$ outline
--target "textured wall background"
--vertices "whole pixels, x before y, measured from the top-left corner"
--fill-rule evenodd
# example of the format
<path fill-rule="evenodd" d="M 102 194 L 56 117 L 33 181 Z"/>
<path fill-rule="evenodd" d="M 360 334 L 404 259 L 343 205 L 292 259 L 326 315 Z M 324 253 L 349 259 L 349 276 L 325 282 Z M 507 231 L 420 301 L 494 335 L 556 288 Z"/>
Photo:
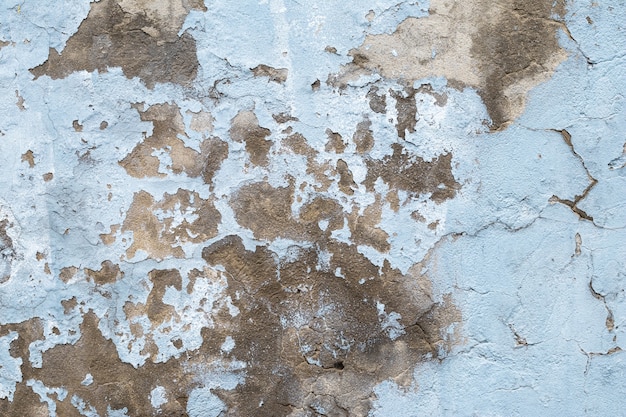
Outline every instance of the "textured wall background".
<path fill-rule="evenodd" d="M 624 345 L 626 253 L 626 14 L 624 1 L 548 0 L 317 1 L 275 0 L 61 0 L 57 1 L 5 0 L 0 7 L 0 414 L 4 416 L 471 416 L 611 416 L 624 414 L 626 385 Z"/>

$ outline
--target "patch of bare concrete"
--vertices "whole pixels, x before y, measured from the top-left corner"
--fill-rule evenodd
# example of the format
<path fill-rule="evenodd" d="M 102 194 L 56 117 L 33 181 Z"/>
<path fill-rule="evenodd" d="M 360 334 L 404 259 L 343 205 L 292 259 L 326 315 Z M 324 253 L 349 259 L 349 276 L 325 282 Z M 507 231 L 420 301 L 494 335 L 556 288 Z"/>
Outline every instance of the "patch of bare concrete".
<path fill-rule="evenodd" d="M 138 0 L 102 0 L 98 2 L 92 2 L 89 14 L 79 27 L 77 32 L 69 38 L 64 49 L 60 53 L 51 47 L 47 61 L 30 70 L 36 78 L 46 74 L 53 79 L 64 78 L 73 72 L 83 70 L 105 72 L 112 67 L 120 67 L 128 78 L 138 77 L 151 89 L 156 84 L 169 82 L 184 85 L 190 85 L 196 76 L 198 64 L 195 40 L 186 32 L 179 36 L 178 33 L 189 11 L 193 9 L 206 10 L 203 2 L 199 0 L 166 0 L 160 1 Z"/>
<path fill-rule="evenodd" d="M 567 55 L 557 41 L 557 31 L 565 27 L 560 19 L 565 15 L 565 0 L 507 0 L 495 2 L 484 0 L 473 0 L 458 2 L 443 0 L 432 0 L 430 4 L 430 16 L 423 18 L 409 18 L 402 22 L 392 34 L 368 35 L 361 46 L 350 51 L 353 61 L 344 67 L 340 73 L 329 77 L 328 83 L 341 87 L 358 76 L 375 72 L 387 78 L 412 82 L 423 78 L 444 76 L 453 87 L 471 87 L 476 89 L 484 101 L 492 121 L 491 130 L 499 130 L 505 127 L 523 112 L 526 95 L 531 88 L 548 79 Z M 382 103 L 374 100 L 372 110 L 381 111 Z"/>
<path fill-rule="evenodd" d="M 278 83 L 283 83 L 287 80 L 288 74 L 288 70 L 285 68 L 275 68 L 262 64 L 261 64 L 256 67 L 251 69 L 255 77 L 267 77 L 271 81 Z"/>
<path fill-rule="evenodd" d="M 423 193 L 431 193 L 431 199 L 438 203 L 454 197 L 461 186 L 455 179 L 451 168 L 452 154 L 442 154 L 431 161 L 427 161 L 418 156 L 411 155 L 409 151 L 400 144 L 392 144 L 393 154 L 385 157 L 381 160 L 369 158 L 366 162 L 368 170 L 364 183 L 368 190 L 372 190 L 376 179 L 381 178 L 393 190 L 403 190 L 415 195 Z"/>
<path fill-rule="evenodd" d="M 207 184 L 211 184 L 214 175 L 228 155 L 228 144 L 214 137 L 208 137 L 200 145 L 200 152 L 186 146 L 183 140 L 179 136 L 186 137 L 185 127 L 179 107 L 175 104 L 164 103 L 152 105 L 146 111 L 142 102 L 132 105 L 139 113 L 142 121 L 153 122 L 153 131 L 151 136 L 147 137 L 141 142 L 125 157 L 119 163 L 126 171 L 130 175 L 136 178 L 153 177 L 165 177 L 166 173 L 160 171 L 161 161 L 154 153 L 156 151 L 167 152 L 171 160 L 171 165 L 165 167 L 175 174 L 185 173 L 190 177 L 197 177 L 201 175 Z M 212 120 L 210 114 L 205 112 L 192 115 L 191 129 L 209 133 L 212 129 Z"/>
<path fill-rule="evenodd" d="M 240 111 L 231 121 L 231 126 L 229 133 L 232 140 L 245 143 L 246 150 L 250 156 L 250 160 L 254 165 L 263 166 L 267 166 L 268 162 L 268 154 L 273 142 L 265 138 L 272 133 L 269 129 L 260 126 L 257 116 L 251 111 Z"/>
<path fill-rule="evenodd" d="M 416 265 L 406 276 L 386 265 L 382 269 L 373 265 L 353 246 L 321 239 L 316 243 L 330 254 L 328 261 L 321 259 L 318 249 L 293 248 L 293 257 L 280 263 L 274 253 L 263 247 L 257 247 L 255 251 L 246 251 L 239 237 L 230 236 L 204 249 L 203 257 L 209 264 L 224 267 L 228 278 L 228 290 L 240 312 L 239 316 L 205 333 L 217 341 L 213 332 L 234 338 L 234 349 L 227 354 L 231 359 L 246 360 L 246 382 L 231 391 L 218 391 L 218 395 L 228 404 L 227 416 L 292 416 L 319 415 L 322 408 L 327 415 L 345 416 L 368 415 L 373 387 L 380 382 L 392 378 L 400 384 L 410 383 L 412 376 L 412 364 L 438 357 L 449 347 L 442 333 L 448 325 L 461 319 L 453 304 L 433 302 L 428 278 L 418 273 L 422 266 Z M 337 276 L 334 271 L 341 271 L 342 277 Z"/>
<path fill-rule="evenodd" d="M 179 189 L 175 194 L 165 193 L 162 199 L 157 201 L 149 193 L 142 191 L 135 193 L 133 202 L 127 212 L 121 231 L 129 231 L 133 233 L 132 244 L 126 252 L 129 259 L 134 257 L 137 251 L 141 250 L 147 253 L 149 257 L 160 260 L 170 256 L 180 258 L 185 257 L 182 245 L 186 243 L 201 243 L 217 235 L 217 226 L 221 220 L 221 215 L 215 208 L 211 200 L 204 200 L 195 192 Z M 179 217 L 184 219 L 178 222 Z"/>

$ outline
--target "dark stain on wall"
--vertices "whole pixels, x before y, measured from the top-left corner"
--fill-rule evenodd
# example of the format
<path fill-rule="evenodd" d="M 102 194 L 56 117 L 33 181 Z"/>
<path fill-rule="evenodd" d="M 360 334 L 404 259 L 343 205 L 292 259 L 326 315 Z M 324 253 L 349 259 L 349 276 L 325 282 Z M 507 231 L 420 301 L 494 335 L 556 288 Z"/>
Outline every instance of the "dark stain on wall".
<path fill-rule="evenodd" d="M 368 173 L 364 182 L 368 190 L 372 190 L 377 178 L 381 178 L 393 190 L 403 190 L 415 195 L 430 192 L 432 200 L 439 203 L 455 196 L 457 190 L 461 187 L 454 177 L 451 167 L 452 154 L 443 154 L 429 162 L 418 156 L 413 155 L 399 143 L 392 144 L 393 154 L 389 156 L 385 156 L 382 160 L 372 159 L 367 160 Z"/>
<path fill-rule="evenodd" d="M 87 17 L 80 25 L 77 32 L 69 38 L 61 54 L 51 47 L 47 61 L 30 70 L 36 78 L 46 74 L 53 79 L 64 78 L 73 72 L 83 70 L 105 72 L 112 67 L 121 67 L 127 78 L 139 77 L 151 89 L 157 83 L 175 83 L 187 86 L 195 79 L 198 66 L 195 40 L 186 32 L 178 37 L 178 32 L 184 20 L 184 16 L 172 16 L 171 24 L 142 12 L 125 11 L 116 0 L 103 0 L 91 3 L 91 9 Z M 187 13 L 193 8 L 205 10 L 204 5 L 198 1 L 182 1 Z M 175 0 L 167 1 L 173 4 Z"/>
<path fill-rule="evenodd" d="M 203 257 L 211 265 L 224 267 L 228 282 L 228 290 L 241 314 L 214 329 L 206 329 L 207 339 L 224 340 L 213 333 L 233 336 L 235 346 L 228 356 L 247 362 L 245 383 L 230 391 L 217 391 L 228 406 L 228 416 L 286 416 L 295 411 L 308 415 L 332 415 L 343 416 L 366 415 L 369 408 L 372 389 L 379 382 L 393 377 L 401 383 L 410 381 L 412 368 L 405 365 L 436 358 L 446 350 L 441 331 L 458 318 L 453 306 L 435 303 L 431 298 L 428 280 L 417 273 L 419 266 L 405 276 L 387 264 L 380 268 L 372 264 L 352 246 L 332 241 L 318 240 L 315 248 L 293 247 L 291 258 L 280 260 L 276 254 L 264 247 L 258 247 L 253 251 L 246 250 L 238 236 L 229 236 L 203 249 Z M 383 325 L 393 311 L 398 316 L 397 335 Z M 328 260 L 320 258 L 320 253 L 328 252 Z M 342 277 L 336 276 L 335 271 L 341 271 Z"/>

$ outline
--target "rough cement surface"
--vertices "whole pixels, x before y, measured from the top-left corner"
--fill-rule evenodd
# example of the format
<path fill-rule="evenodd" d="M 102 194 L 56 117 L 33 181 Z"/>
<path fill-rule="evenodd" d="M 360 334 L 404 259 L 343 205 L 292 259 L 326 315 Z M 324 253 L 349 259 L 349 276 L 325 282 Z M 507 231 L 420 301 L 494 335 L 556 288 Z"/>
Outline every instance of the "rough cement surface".
<path fill-rule="evenodd" d="M 8 1 L 0 5 L 0 248 L 0 415 L 37 417 L 234 416 L 610 416 L 623 414 L 626 385 L 624 353 L 626 250 L 626 56 L 626 18 L 623 1 L 535 0 L 300 2 L 282 0 L 202 1 L 184 0 Z"/>

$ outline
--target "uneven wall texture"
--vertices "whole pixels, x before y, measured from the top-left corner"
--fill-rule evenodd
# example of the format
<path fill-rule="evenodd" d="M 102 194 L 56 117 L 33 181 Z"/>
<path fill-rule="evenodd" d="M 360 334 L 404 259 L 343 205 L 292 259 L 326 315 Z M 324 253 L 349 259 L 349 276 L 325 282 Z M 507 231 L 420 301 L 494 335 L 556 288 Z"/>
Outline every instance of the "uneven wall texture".
<path fill-rule="evenodd" d="M 5 0 L 0 7 L 0 415 L 36 417 L 249 416 L 616 416 L 626 409 L 626 158 L 626 3 L 622 0 L 420 0 L 301 1 L 291 0 Z"/>

